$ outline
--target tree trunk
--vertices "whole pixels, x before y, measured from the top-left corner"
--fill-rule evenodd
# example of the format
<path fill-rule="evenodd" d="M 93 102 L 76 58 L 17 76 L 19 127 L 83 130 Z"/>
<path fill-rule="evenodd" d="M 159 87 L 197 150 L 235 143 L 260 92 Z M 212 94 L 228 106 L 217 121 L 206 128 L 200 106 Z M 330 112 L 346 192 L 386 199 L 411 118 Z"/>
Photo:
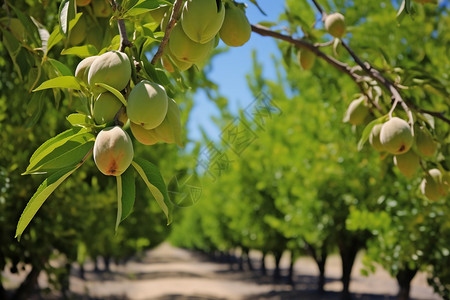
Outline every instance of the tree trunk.
<path fill-rule="evenodd" d="M 63 299 L 68 299 L 68 294 L 70 287 L 70 280 L 71 266 L 72 268 L 71 263 L 66 263 L 65 266 L 65 273 L 61 275 L 60 281 L 61 287 L 61 292 L 63 296 Z"/>
<path fill-rule="evenodd" d="M 291 251 L 291 255 L 289 269 L 288 280 L 289 284 L 294 285 L 294 266 L 297 256 L 294 251 Z"/>
<path fill-rule="evenodd" d="M 94 272 L 99 273 L 100 271 L 98 264 L 98 258 L 96 256 L 93 258 L 94 262 Z"/>
<path fill-rule="evenodd" d="M 103 257 L 104 263 L 104 271 L 106 272 L 110 272 L 110 256 L 105 256 Z"/>
<path fill-rule="evenodd" d="M 412 280 L 416 274 L 418 270 L 416 269 L 409 269 L 407 266 L 406 268 L 399 271 L 396 276 L 397 281 L 399 285 L 399 292 L 397 296 L 398 300 L 409 300 L 410 290 L 410 285 Z"/>
<path fill-rule="evenodd" d="M 85 280 L 85 272 L 84 263 L 80 263 L 79 266 L 80 267 L 79 271 L 79 275 L 81 279 Z"/>
<path fill-rule="evenodd" d="M 14 294 L 12 298 L 14 300 L 25 300 L 30 298 L 30 296 L 34 291 L 37 286 L 37 283 L 38 277 L 41 271 L 41 269 L 35 266 L 33 266 L 31 270 L 28 274 L 24 281 L 21 284 Z"/>
<path fill-rule="evenodd" d="M 317 265 L 319 272 L 318 286 L 318 290 L 319 294 L 324 292 L 325 278 L 325 266 L 328 253 L 327 251 L 326 242 L 324 242 L 321 248 L 320 254 L 316 252 L 318 252 L 315 247 L 305 242 L 306 244 L 306 248 L 307 250 L 313 258 Z"/>
<path fill-rule="evenodd" d="M 278 281 L 281 277 L 280 266 L 280 262 L 282 254 L 282 252 L 274 252 L 275 263 L 275 267 L 273 275 L 273 279 L 276 281 Z"/>
<path fill-rule="evenodd" d="M 347 300 L 351 299 L 351 297 L 349 289 L 351 277 L 351 273 L 352 269 L 359 247 L 354 243 L 350 244 L 339 244 L 339 250 L 342 262 L 342 279 L 343 287 L 341 299 L 343 300 Z"/>
<path fill-rule="evenodd" d="M 266 254 L 266 252 L 263 252 L 261 260 L 261 273 L 264 275 L 268 274 L 267 273 L 265 262 Z"/>
<path fill-rule="evenodd" d="M 318 288 L 319 293 L 323 293 L 324 292 L 325 278 L 325 265 L 327 257 L 327 253 L 325 249 L 323 249 L 321 253 L 320 258 L 318 261 L 316 261 L 317 264 L 319 269 L 319 273 Z"/>

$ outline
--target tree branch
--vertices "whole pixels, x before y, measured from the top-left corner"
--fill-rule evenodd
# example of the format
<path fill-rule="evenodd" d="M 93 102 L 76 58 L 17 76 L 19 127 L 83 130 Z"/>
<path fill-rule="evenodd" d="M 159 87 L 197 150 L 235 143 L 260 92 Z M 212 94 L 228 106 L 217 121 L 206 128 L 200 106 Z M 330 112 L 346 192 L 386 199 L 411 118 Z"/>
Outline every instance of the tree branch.
<path fill-rule="evenodd" d="M 119 51 L 123 53 L 126 47 L 131 47 L 132 45 L 132 43 L 128 40 L 126 30 L 125 23 L 123 19 L 119 19 L 117 20 L 118 24 L 118 27 L 120 35 L 120 46 Z"/>
<path fill-rule="evenodd" d="M 156 53 L 152 59 L 151 64 L 155 65 L 157 62 L 162 56 L 165 48 L 167 44 L 172 30 L 175 25 L 179 15 L 183 2 L 183 0 L 176 0 L 173 6 L 172 14 L 168 23 L 165 30 L 164 36 L 160 44 Z"/>
<path fill-rule="evenodd" d="M 281 40 L 285 41 L 294 45 L 300 48 L 306 49 L 314 53 L 315 55 L 324 60 L 329 64 L 348 75 L 357 85 L 363 94 L 367 96 L 368 100 L 381 112 L 383 111 L 380 106 L 376 103 L 373 100 L 367 93 L 366 90 L 362 84 L 364 78 L 354 72 L 352 68 L 347 64 L 340 61 L 330 56 L 319 50 L 319 45 L 314 45 L 306 41 L 297 39 L 287 35 L 273 31 L 266 27 L 259 25 L 251 25 L 252 31 L 259 34 L 263 36 L 269 36 Z"/>

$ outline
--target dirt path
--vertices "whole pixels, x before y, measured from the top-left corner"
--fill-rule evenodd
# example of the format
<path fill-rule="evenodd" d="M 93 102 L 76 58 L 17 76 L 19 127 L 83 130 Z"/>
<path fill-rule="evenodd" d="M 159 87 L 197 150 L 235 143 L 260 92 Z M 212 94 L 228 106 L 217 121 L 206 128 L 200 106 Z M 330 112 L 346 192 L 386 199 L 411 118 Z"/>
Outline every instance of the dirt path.
<path fill-rule="evenodd" d="M 315 291 L 315 285 L 317 272 L 315 264 L 311 259 L 303 258 L 298 261 L 295 266 L 295 288 L 285 283 L 274 284 L 270 276 L 263 277 L 255 272 L 231 270 L 229 264 L 212 262 L 205 257 L 192 252 L 172 247 L 167 244 L 163 244 L 150 252 L 139 261 L 132 261 L 120 266 L 112 266 L 111 273 L 93 273 L 93 265 L 86 265 L 86 280 L 84 281 L 75 276 L 71 277 L 71 290 L 74 294 L 85 295 L 83 299 L 174 299 L 282 299 L 295 299 L 330 300 L 339 299 L 339 293 L 341 286 L 339 281 L 340 271 L 340 263 L 337 257 L 330 257 L 326 267 L 326 273 L 327 281 L 324 294 L 318 295 Z M 359 275 L 360 259 L 358 259 L 353 270 L 352 282 L 350 288 L 356 299 L 378 300 L 385 299 L 394 299 L 397 289 L 396 281 L 389 276 L 385 271 L 379 270 L 373 275 L 366 277 Z M 426 278 L 424 274 L 418 274 L 413 281 L 411 293 L 413 299 L 429 300 L 440 299 L 426 283 Z M 281 266 L 285 269 L 288 265 L 288 259 L 283 257 Z M 269 257 L 266 262 L 269 269 L 273 267 L 273 261 Z M 252 253 L 252 257 L 258 258 L 258 253 Z"/>

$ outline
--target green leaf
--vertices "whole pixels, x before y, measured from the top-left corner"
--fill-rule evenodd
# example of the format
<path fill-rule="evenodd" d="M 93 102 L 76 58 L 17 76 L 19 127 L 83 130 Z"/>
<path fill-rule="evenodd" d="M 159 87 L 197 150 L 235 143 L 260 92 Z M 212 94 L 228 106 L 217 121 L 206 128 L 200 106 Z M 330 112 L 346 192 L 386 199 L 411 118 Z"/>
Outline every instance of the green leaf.
<path fill-rule="evenodd" d="M 268 16 L 267 15 L 262 9 L 259 5 L 256 0 L 250 0 L 250 2 L 256 6 L 264 16 Z"/>
<path fill-rule="evenodd" d="M 161 0 L 140 0 L 130 9 L 124 14 L 124 18 L 130 17 L 142 14 L 152 10 L 156 9 L 161 5 L 172 5 L 170 2 Z"/>
<path fill-rule="evenodd" d="M 47 91 L 39 91 L 37 92 L 32 94 L 30 102 L 28 104 L 27 109 L 27 113 L 30 117 L 27 119 L 26 126 L 28 128 L 30 128 L 36 124 L 40 117 L 42 113 L 44 106 L 44 99 L 47 95 Z"/>
<path fill-rule="evenodd" d="M 50 79 L 42 83 L 40 86 L 33 90 L 33 92 L 35 92 L 41 90 L 53 88 L 69 88 L 78 90 L 82 89 L 77 79 L 73 76 L 61 76 L 51 79 Z"/>
<path fill-rule="evenodd" d="M 81 58 L 84 58 L 97 55 L 98 54 L 98 50 L 92 45 L 88 44 L 86 45 L 73 47 L 68 49 L 64 49 L 61 53 L 61 55 L 75 55 Z"/>
<path fill-rule="evenodd" d="M 95 137 L 92 133 L 88 132 L 84 129 L 78 128 L 73 128 L 66 131 L 47 141 L 37 149 L 30 159 L 30 163 L 23 175 L 35 173 L 44 173 L 72 165 L 78 163 L 83 158 L 93 145 Z"/>
<path fill-rule="evenodd" d="M 20 237 L 28 225 L 39 209 L 46 200 L 55 189 L 69 176 L 80 166 L 76 164 L 76 166 L 69 168 L 62 169 L 55 173 L 50 176 L 44 180 L 30 200 L 22 213 L 17 225 L 15 237 L 20 239 Z"/>
<path fill-rule="evenodd" d="M 362 150 L 364 145 L 367 141 L 368 140 L 372 129 L 375 125 L 383 123 L 387 120 L 388 116 L 386 115 L 385 115 L 369 123 L 364 129 L 361 137 L 358 143 L 357 149 L 360 151 Z"/>
<path fill-rule="evenodd" d="M 47 46 L 46 50 L 44 54 L 44 57 L 47 57 L 47 55 L 51 48 L 57 44 L 62 40 L 63 36 L 61 33 L 60 29 L 58 27 L 53 30 L 53 31 L 50 35 L 47 42 Z"/>
<path fill-rule="evenodd" d="M 74 135 L 81 132 L 86 132 L 86 130 L 82 130 L 81 128 L 71 128 L 44 142 L 33 154 L 30 159 L 30 163 L 32 161 L 42 153 L 50 147 L 50 146 L 59 141 L 62 141 L 69 138 Z"/>
<path fill-rule="evenodd" d="M 135 181 L 133 168 L 129 167 L 124 173 L 116 177 L 117 183 L 117 190 L 118 208 L 116 221 L 116 225 L 115 229 L 117 230 L 120 223 L 121 222 L 130 215 L 134 205 L 135 199 Z"/>
<path fill-rule="evenodd" d="M 33 23 L 29 16 L 23 13 L 18 9 L 13 6 L 12 6 L 10 2 L 8 5 L 13 8 L 14 11 L 18 18 L 27 30 L 28 35 L 27 36 L 31 38 L 31 42 L 28 44 L 33 44 L 37 45 L 39 44 L 37 36 L 38 36 L 36 25 Z"/>
<path fill-rule="evenodd" d="M 30 174 L 39 174 L 53 172 L 59 169 L 70 166 L 75 165 L 80 162 L 93 147 L 95 140 L 95 136 L 90 133 L 86 133 L 80 134 L 74 136 L 61 145 L 55 147 L 51 147 L 52 151 L 46 151 L 44 152 L 30 163 L 23 175 Z"/>
<path fill-rule="evenodd" d="M 74 113 L 72 114 L 68 115 L 66 119 L 70 122 L 72 126 L 87 127 L 92 127 L 92 125 L 95 125 L 93 121 L 88 115 L 80 113 Z"/>
<path fill-rule="evenodd" d="M 73 76 L 73 74 L 71 70 L 64 64 L 57 60 L 51 58 L 47 58 L 47 60 L 46 61 L 51 64 L 51 66 L 55 69 L 56 73 L 58 73 L 59 76 Z"/>
<path fill-rule="evenodd" d="M 168 195 L 166 185 L 161 175 L 159 170 L 156 166 L 149 162 L 143 159 L 135 157 L 132 163 L 133 166 L 144 181 L 160 207 L 163 211 L 167 218 L 167 222 L 169 225 L 172 221 L 172 209 L 173 207 Z"/>
<path fill-rule="evenodd" d="M 99 86 L 104 88 L 115 95 L 122 103 L 125 107 L 127 106 L 127 102 L 122 94 L 116 89 L 106 84 L 102 83 L 96 83 L 95 85 Z"/>
<path fill-rule="evenodd" d="M 61 30 L 65 37 L 67 35 L 69 31 L 69 24 L 71 20 L 75 18 L 76 13 L 76 9 L 75 0 L 63 0 L 60 5 L 59 10 L 59 21 Z"/>

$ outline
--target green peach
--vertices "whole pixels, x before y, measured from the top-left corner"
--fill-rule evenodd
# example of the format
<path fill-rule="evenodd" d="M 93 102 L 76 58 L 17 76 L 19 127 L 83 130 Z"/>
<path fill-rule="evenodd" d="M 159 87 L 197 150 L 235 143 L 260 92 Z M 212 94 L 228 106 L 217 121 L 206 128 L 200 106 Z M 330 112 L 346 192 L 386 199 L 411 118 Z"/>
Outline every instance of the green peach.
<path fill-rule="evenodd" d="M 136 139 L 136 140 L 145 145 L 153 145 L 163 140 L 156 134 L 154 129 L 152 129 L 148 130 L 141 126 L 132 122 L 130 122 L 130 127 L 133 135 Z"/>
<path fill-rule="evenodd" d="M 168 103 L 168 110 L 166 116 L 161 124 L 153 130 L 164 142 L 169 143 L 175 143 L 182 147 L 181 132 L 180 110 L 177 104 L 173 99 L 169 98 Z"/>
<path fill-rule="evenodd" d="M 146 129 L 152 129 L 160 125 L 163 121 L 167 113 L 168 107 L 168 97 L 163 86 L 146 80 L 140 82 L 133 88 L 128 97 L 127 113 L 131 122 L 142 126 Z"/>
<path fill-rule="evenodd" d="M 181 18 L 182 27 L 186 35 L 194 42 L 202 44 L 208 43 L 220 30 L 224 20 L 225 12 L 224 4 L 220 0 L 220 6 L 216 0 L 189 0 L 184 3 Z"/>
<path fill-rule="evenodd" d="M 432 136 L 429 132 L 429 131 L 423 128 L 419 128 L 416 132 L 416 142 L 417 150 L 422 154 L 429 157 L 434 155 L 437 149 L 437 143 L 434 141 Z"/>
<path fill-rule="evenodd" d="M 419 167 L 420 163 L 420 159 L 418 155 L 411 149 L 409 151 L 403 154 L 397 155 L 393 158 L 395 164 L 399 170 L 404 176 L 411 179 L 416 172 Z"/>
<path fill-rule="evenodd" d="M 69 45 L 74 46 L 78 45 L 84 41 L 86 37 L 86 33 L 87 25 L 85 18 L 81 17 L 80 17 L 77 22 L 71 30 L 70 29 L 69 36 Z"/>
<path fill-rule="evenodd" d="M 221 28 L 219 32 L 220 37 L 226 45 L 234 47 L 238 47 L 243 45 L 250 39 L 251 33 L 251 26 L 245 14 L 244 10 L 238 7 L 232 3 L 226 5 L 225 13 L 225 17 Z"/>
<path fill-rule="evenodd" d="M 344 117 L 343 121 L 349 123 L 353 125 L 358 125 L 362 124 L 365 120 L 369 113 L 369 110 L 366 104 L 366 100 L 364 96 L 361 97 L 352 101 L 349 106 Z"/>
<path fill-rule="evenodd" d="M 122 103 L 116 96 L 109 92 L 102 92 L 97 98 L 94 103 L 93 114 L 94 119 L 97 124 L 104 124 L 113 121 L 120 108 L 122 107 Z"/>
<path fill-rule="evenodd" d="M 214 39 L 204 44 L 197 43 L 191 40 L 184 32 L 180 24 L 176 24 L 171 33 L 169 41 L 169 48 L 174 57 L 181 61 L 195 64 L 200 62 L 206 59 L 208 55 L 213 48 Z"/>
<path fill-rule="evenodd" d="M 413 137 L 411 132 L 411 128 L 407 122 L 397 117 L 393 117 L 382 126 L 380 134 L 380 141 L 386 151 L 390 153 L 395 155 L 404 153 L 408 151 L 411 147 L 413 143 Z"/>
<path fill-rule="evenodd" d="M 346 30 L 345 18 L 342 14 L 338 13 L 332 13 L 325 18 L 325 27 L 329 34 L 333 36 L 333 37 L 340 38 L 345 34 Z"/>
<path fill-rule="evenodd" d="M 93 9 L 94 15 L 97 17 L 106 18 L 111 16 L 112 14 L 112 8 L 108 1 L 106 0 L 93 0 L 91 4 Z"/>
<path fill-rule="evenodd" d="M 105 91 L 105 89 L 94 85 L 97 83 L 104 83 L 120 91 L 126 87 L 131 77 L 131 66 L 129 58 L 125 53 L 117 51 L 109 51 L 97 57 L 93 62 L 89 70 L 88 77 L 88 82 L 95 94 Z"/>
<path fill-rule="evenodd" d="M 310 70 L 313 66 L 315 62 L 316 55 L 313 52 L 306 49 L 299 49 L 297 53 L 297 58 L 300 64 L 304 70 Z"/>
<path fill-rule="evenodd" d="M 422 194 L 426 196 L 429 200 L 436 201 L 447 194 L 447 189 L 443 181 L 443 177 L 441 171 L 438 169 L 431 169 L 422 181 L 420 185 L 420 189 Z"/>
<path fill-rule="evenodd" d="M 103 174 L 117 176 L 121 175 L 129 166 L 133 160 L 134 152 L 131 138 L 129 136 L 122 128 L 118 126 L 106 128 L 100 131 L 96 138 L 94 145 L 93 155 L 96 166 Z"/>
<path fill-rule="evenodd" d="M 78 64 L 76 69 L 75 72 L 75 77 L 76 77 L 83 81 L 87 84 L 88 82 L 88 76 L 89 70 L 93 62 L 98 56 L 91 56 L 84 59 Z"/>

